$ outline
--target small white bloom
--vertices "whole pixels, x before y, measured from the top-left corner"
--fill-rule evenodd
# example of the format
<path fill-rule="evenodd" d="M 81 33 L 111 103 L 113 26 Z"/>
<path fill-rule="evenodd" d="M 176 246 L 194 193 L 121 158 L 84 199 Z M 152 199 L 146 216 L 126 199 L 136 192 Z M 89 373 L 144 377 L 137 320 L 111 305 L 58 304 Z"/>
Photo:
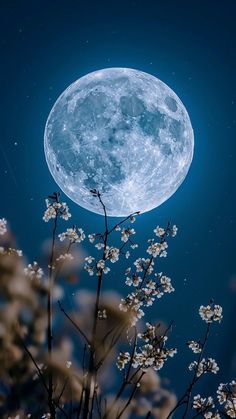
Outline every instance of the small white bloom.
<path fill-rule="evenodd" d="M 107 319 L 107 314 L 105 309 L 101 310 L 99 310 L 98 313 L 98 319 L 102 320 Z"/>
<path fill-rule="evenodd" d="M 33 264 L 28 264 L 27 268 L 24 268 L 24 271 L 25 275 L 31 279 L 41 280 L 39 279 L 41 279 L 43 275 L 43 271 L 40 267 L 36 261 L 34 261 Z"/>
<path fill-rule="evenodd" d="M 66 203 L 64 201 L 63 203 L 57 202 L 50 202 L 49 199 L 46 199 L 46 207 L 47 207 L 44 213 L 43 219 L 46 223 L 47 222 L 51 219 L 55 219 L 57 215 L 58 216 L 65 220 L 68 220 L 71 216 L 70 212 L 69 214 L 69 209 Z"/>
<path fill-rule="evenodd" d="M 202 347 L 198 342 L 194 341 L 190 341 L 188 342 L 187 343 L 188 347 L 195 353 L 200 353 L 202 351 Z"/>
<path fill-rule="evenodd" d="M 0 235 L 4 235 L 7 231 L 7 226 L 6 228 L 7 222 L 5 218 L 1 218 L 3 219 L 0 219 Z"/>
<path fill-rule="evenodd" d="M 132 228 L 123 228 L 121 234 L 121 241 L 126 242 L 128 241 L 130 236 L 135 234 L 135 230 Z"/>
<path fill-rule="evenodd" d="M 73 228 L 69 228 L 64 232 L 58 235 L 60 241 L 65 241 L 63 240 L 67 239 L 71 242 L 69 243 L 78 243 L 82 242 L 85 238 L 85 236 L 84 231 L 80 228 L 76 229 L 75 227 Z"/>
<path fill-rule="evenodd" d="M 176 225 L 173 225 L 171 233 L 172 237 L 175 237 L 177 234 L 178 229 Z"/>
<path fill-rule="evenodd" d="M 102 250 L 100 249 L 104 248 L 104 243 L 99 242 L 99 244 L 98 242 L 95 246 L 98 250 Z"/>
<path fill-rule="evenodd" d="M 161 237 L 165 234 L 165 229 L 158 226 L 153 230 L 156 235 L 156 236 Z"/>
<path fill-rule="evenodd" d="M 119 357 L 118 355 L 116 366 L 117 364 L 118 369 L 122 370 L 123 369 L 124 369 L 126 364 L 130 361 L 131 358 L 129 352 L 120 352 Z"/>
<path fill-rule="evenodd" d="M 90 242 L 90 243 L 94 243 L 96 235 L 94 234 L 90 234 L 89 233 L 88 238 Z"/>
<path fill-rule="evenodd" d="M 90 264 L 96 259 L 94 257 L 90 256 L 86 257 L 85 256 L 85 261 L 89 264 Z"/>
<path fill-rule="evenodd" d="M 211 323 L 214 321 L 222 322 L 221 321 L 223 317 L 222 312 L 222 308 L 220 305 L 216 305 L 210 304 L 212 305 L 203 306 L 202 304 L 199 309 L 199 313 L 203 321 L 204 321 L 207 323 Z"/>

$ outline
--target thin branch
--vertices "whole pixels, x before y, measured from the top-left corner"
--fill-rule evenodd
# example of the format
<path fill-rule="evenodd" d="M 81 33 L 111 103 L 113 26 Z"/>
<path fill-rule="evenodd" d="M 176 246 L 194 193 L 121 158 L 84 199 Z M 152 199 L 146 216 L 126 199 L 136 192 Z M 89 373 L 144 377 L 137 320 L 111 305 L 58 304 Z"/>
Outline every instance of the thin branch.
<path fill-rule="evenodd" d="M 135 384 L 135 385 L 132 391 L 128 400 L 123 408 L 119 414 L 118 413 L 117 419 L 119 419 L 123 414 L 127 408 L 129 406 L 137 391 L 139 383 L 140 383 L 145 373 L 144 371 L 143 371 L 139 378 Z"/>
<path fill-rule="evenodd" d="M 73 325 L 76 328 L 86 341 L 88 345 L 90 345 L 90 341 L 89 340 L 85 334 L 78 325 L 67 313 L 63 307 L 60 301 L 58 301 L 58 303 L 59 307 L 62 312 L 66 317 Z"/>

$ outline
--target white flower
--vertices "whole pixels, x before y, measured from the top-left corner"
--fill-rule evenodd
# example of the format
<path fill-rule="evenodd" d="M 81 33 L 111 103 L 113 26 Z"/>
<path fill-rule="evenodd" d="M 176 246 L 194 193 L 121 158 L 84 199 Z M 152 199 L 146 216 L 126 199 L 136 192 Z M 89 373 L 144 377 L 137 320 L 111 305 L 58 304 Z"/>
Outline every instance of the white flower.
<path fill-rule="evenodd" d="M 58 216 L 65 220 L 68 220 L 71 216 L 70 212 L 69 214 L 69 209 L 66 203 L 64 202 L 61 203 L 56 201 L 50 202 L 49 199 L 46 199 L 46 206 L 47 208 L 44 214 L 43 219 L 46 223 L 47 222 L 51 219 L 55 219 L 57 215 Z"/>
<path fill-rule="evenodd" d="M 60 256 L 56 258 L 56 262 L 61 262 L 70 261 L 74 259 L 73 255 L 70 253 L 64 253 L 66 254 L 61 254 Z"/>
<path fill-rule="evenodd" d="M 72 363 L 71 361 L 66 361 L 66 367 L 69 369 L 71 367 Z"/>
<path fill-rule="evenodd" d="M 234 380 L 230 382 L 225 384 L 221 383 L 218 388 L 217 393 L 218 402 L 222 405 L 223 403 L 225 411 L 229 417 L 234 418 L 236 417 L 236 383 Z"/>
<path fill-rule="evenodd" d="M 126 242 L 128 241 L 130 236 L 135 234 L 135 230 L 132 228 L 123 228 L 121 234 L 121 241 Z"/>
<path fill-rule="evenodd" d="M 98 261 L 97 264 L 97 268 L 99 271 L 103 271 L 104 274 L 107 274 L 110 270 L 110 268 L 105 266 L 105 261 L 102 259 Z M 99 272 L 97 272 L 97 275 L 99 275 Z"/>
<path fill-rule="evenodd" d="M 194 341 L 190 341 L 188 342 L 187 343 L 188 347 L 195 353 L 200 353 L 202 351 L 202 347 L 198 342 Z"/>
<path fill-rule="evenodd" d="M 24 271 L 25 275 L 31 279 L 41 280 L 39 279 L 41 279 L 43 275 L 43 271 L 40 267 L 36 261 L 34 261 L 33 264 L 28 264 L 27 268 L 24 268 Z"/>
<path fill-rule="evenodd" d="M 214 402 L 212 397 L 202 398 L 199 394 L 195 396 L 194 395 L 193 404 L 193 408 L 196 409 L 205 409 L 210 407 L 214 408 Z"/>
<path fill-rule="evenodd" d="M 177 234 L 178 229 L 176 225 L 173 225 L 171 232 L 172 237 L 175 237 Z"/>
<path fill-rule="evenodd" d="M 106 248 L 105 255 L 106 259 L 110 260 L 113 263 L 117 262 L 119 259 L 119 249 L 115 247 L 111 247 L 107 246 Z"/>
<path fill-rule="evenodd" d="M 136 275 L 133 275 L 131 278 L 129 277 L 126 278 L 126 280 L 125 284 L 129 286 L 133 285 L 133 286 L 137 287 L 142 281 L 142 278 Z"/>
<path fill-rule="evenodd" d="M 137 219 L 133 216 L 130 216 L 129 221 L 132 223 L 134 223 L 136 220 Z"/>
<path fill-rule="evenodd" d="M 203 415 L 205 419 L 221 419 L 221 417 L 218 412 L 214 412 L 208 411 L 203 414 Z"/>
<path fill-rule="evenodd" d="M 22 250 L 15 249 L 10 247 L 5 249 L 1 245 L 0 250 L 0 254 L 9 255 L 13 255 L 18 257 L 22 257 L 23 255 Z"/>
<path fill-rule="evenodd" d="M 60 241 L 65 241 L 63 240 L 67 239 L 71 242 L 69 243 L 78 243 L 82 242 L 85 238 L 85 236 L 84 231 L 80 228 L 76 229 L 74 226 L 73 228 L 69 228 L 64 232 L 58 235 Z"/>
<path fill-rule="evenodd" d="M 90 234 L 89 233 L 88 238 L 90 242 L 90 243 L 94 243 L 96 236 L 95 234 Z"/>
<path fill-rule="evenodd" d="M 3 219 L 0 219 L 0 235 L 4 235 L 7 231 L 7 226 L 6 228 L 7 222 L 5 218 L 1 218 Z"/>
<path fill-rule="evenodd" d="M 161 243 L 153 242 L 151 239 L 151 243 L 150 245 L 147 249 L 147 253 L 151 254 L 154 258 L 155 258 L 160 255 L 160 257 L 166 257 L 167 253 L 165 249 L 169 246 L 168 245 L 165 241 Z"/>
<path fill-rule="evenodd" d="M 158 226 L 153 230 L 156 235 L 156 236 L 161 237 L 165 234 L 165 229 Z"/>
<path fill-rule="evenodd" d="M 126 251 L 125 256 L 125 257 L 127 260 L 130 256 L 130 252 L 128 251 Z"/>
<path fill-rule="evenodd" d="M 97 263 L 97 268 L 102 269 L 104 269 L 105 265 L 105 261 L 103 260 L 99 260 Z"/>
<path fill-rule="evenodd" d="M 162 286 L 163 291 L 167 293 L 170 293 L 175 291 L 175 290 L 172 285 L 171 283 L 171 279 L 168 277 L 164 275 L 162 277 L 161 275 L 160 282 Z"/>
<path fill-rule="evenodd" d="M 96 259 L 94 257 L 90 256 L 86 257 L 85 256 L 85 261 L 89 264 L 90 264 Z"/>
<path fill-rule="evenodd" d="M 86 264 L 85 263 L 84 268 L 90 276 L 93 276 L 94 274 L 94 267 L 90 265 Z"/>
<path fill-rule="evenodd" d="M 200 306 L 199 311 L 199 313 L 203 321 L 204 321 L 207 323 L 211 323 L 214 321 L 222 322 L 221 321 L 223 317 L 222 312 L 222 307 L 218 305 L 215 305 L 211 304 L 211 305 L 204 306 Z"/>
<path fill-rule="evenodd" d="M 103 319 L 107 319 L 107 314 L 105 309 L 101 310 L 99 310 L 98 313 L 98 319 L 103 320 Z"/>
<path fill-rule="evenodd" d="M 216 374 L 219 370 L 219 368 L 215 360 L 211 358 L 206 358 L 208 359 L 203 358 L 198 365 L 197 361 L 193 361 L 189 366 L 189 370 L 191 371 L 192 370 L 196 371 L 197 378 L 204 374 L 208 372 L 210 372 Z"/>
<path fill-rule="evenodd" d="M 104 244 L 100 242 L 95 245 L 95 246 L 98 250 L 102 250 L 100 249 L 104 248 Z"/>
<path fill-rule="evenodd" d="M 122 370 L 123 369 L 124 369 L 126 364 L 130 361 L 131 358 L 129 352 L 120 352 L 119 357 L 118 355 L 116 366 L 117 364 L 118 369 Z"/>

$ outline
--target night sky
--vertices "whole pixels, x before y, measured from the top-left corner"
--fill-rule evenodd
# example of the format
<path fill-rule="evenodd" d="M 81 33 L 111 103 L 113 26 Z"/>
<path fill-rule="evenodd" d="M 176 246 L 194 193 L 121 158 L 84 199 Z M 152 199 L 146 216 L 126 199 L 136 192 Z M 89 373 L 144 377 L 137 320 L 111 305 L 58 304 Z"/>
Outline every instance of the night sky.
<path fill-rule="evenodd" d="M 177 224 L 179 231 L 177 238 L 171 241 L 168 258 L 161 263 L 162 268 L 172 279 L 176 292 L 159 300 L 148 313 L 149 320 L 162 319 L 167 323 L 174 318 L 175 324 L 170 342 L 179 347 L 178 359 L 170 360 L 161 375 L 171 377 L 171 386 L 180 391 L 186 385 L 187 376 L 178 377 L 192 358 L 184 342 L 199 337 L 203 331 L 203 325 L 198 317 L 198 307 L 212 298 L 224 308 L 224 319 L 221 326 L 215 326 L 207 354 L 217 358 L 222 372 L 210 382 L 205 377 L 202 386 L 206 388 L 211 384 L 214 389 L 221 380 L 227 381 L 236 377 L 236 332 L 234 326 L 236 311 L 235 295 L 232 291 L 232 284 L 236 277 L 235 254 L 235 210 L 236 205 L 235 182 L 236 134 L 236 48 L 236 2 L 227 0 L 221 1 L 170 1 L 166 0 L 124 1 L 42 1 L 1 1 L 1 120 L 0 165 L 1 198 L 0 217 L 6 217 L 17 238 L 18 247 L 24 251 L 30 261 L 38 259 L 42 241 L 50 235 L 50 226 L 42 221 L 45 197 L 58 188 L 52 178 L 45 161 L 43 145 L 44 129 L 47 117 L 56 99 L 68 85 L 89 72 L 107 67 L 128 67 L 145 71 L 156 76 L 172 88 L 187 108 L 195 134 L 195 154 L 188 176 L 177 192 L 165 203 L 151 212 L 143 214 L 136 223 L 137 237 L 140 247 L 135 252 L 136 257 L 145 255 L 146 242 L 157 224 L 165 225 L 169 220 Z M 73 214 L 73 220 L 88 233 L 102 230 L 103 220 L 101 216 L 88 212 L 66 199 Z M 114 271 L 114 277 L 106 276 L 104 288 L 117 290 L 123 294 L 127 291 L 124 285 L 123 268 L 117 265 Z M 79 286 L 84 287 L 89 281 L 92 288 L 94 283 L 84 273 Z"/>

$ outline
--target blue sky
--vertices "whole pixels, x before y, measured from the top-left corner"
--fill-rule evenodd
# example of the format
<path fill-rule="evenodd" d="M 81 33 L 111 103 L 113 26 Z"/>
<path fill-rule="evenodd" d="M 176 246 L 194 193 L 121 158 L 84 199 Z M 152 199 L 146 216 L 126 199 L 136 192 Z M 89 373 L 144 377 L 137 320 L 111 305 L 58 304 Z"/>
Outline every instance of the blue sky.
<path fill-rule="evenodd" d="M 181 373 L 189 358 L 182 342 L 198 336 L 201 324 L 198 319 L 197 310 L 200 304 L 205 304 L 212 297 L 223 306 L 225 315 L 223 325 L 214 329 L 209 353 L 220 357 L 221 379 L 231 379 L 236 371 L 233 361 L 236 350 L 236 337 L 232 327 L 232 313 L 236 311 L 235 295 L 230 291 L 229 281 L 236 275 L 235 256 L 235 196 L 236 118 L 235 48 L 236 32 L 235 22 L 236 6 L 234 1 L 207 2 L 203 1 L 103 1 L 60 1 L 54 2 L 40 1 L 3 2 L 1 20 L 1 68 L 2 90 L 0 157 L 1 206 L 0 215 L 8 219 L 20 246 L 31 260 L 38 257 L 41 242 L 49 235 L 49 227 L 41 221 L 45 197 L 57 188 L 46 165 L 43 147 L 43 133 L 48 114 L 59 94 L 71 83 L 86 73 L 102 68 L 114 66 L 136 68 L 157 76 L 175 91 L 187 108 L 195 134 L 195 154 L 188 176 L 177 192 L 160 207 L 139 217 L 136 227 L 140 245 L 139 254 L 143 256 L 150 233 L 157 224 L 165 224 L 169 219 L 179 226 L 179 236 L 171 242 L 168 260 L 163 261 L 163 270 L 172 277 L 176 293 L 159 302 L 151 312 L 152 319 L 175 320 L 172 342 L 183 347 L 183 356 L 179 355 L 179 362 L 171 364 L 163 373 L 171 377 L 173 385 L 181 390 L 183 382 L 176 381 L 176 376 Z M 89 232 L 101 231 L 103 221 L 100 216 L 90 213 L 67 200 L 76 222 Z M 125 290 L 121 268 L 116 267 L 116 281 L 106 279 L 105 288 L 114 288 L 124 294 Z"/>

